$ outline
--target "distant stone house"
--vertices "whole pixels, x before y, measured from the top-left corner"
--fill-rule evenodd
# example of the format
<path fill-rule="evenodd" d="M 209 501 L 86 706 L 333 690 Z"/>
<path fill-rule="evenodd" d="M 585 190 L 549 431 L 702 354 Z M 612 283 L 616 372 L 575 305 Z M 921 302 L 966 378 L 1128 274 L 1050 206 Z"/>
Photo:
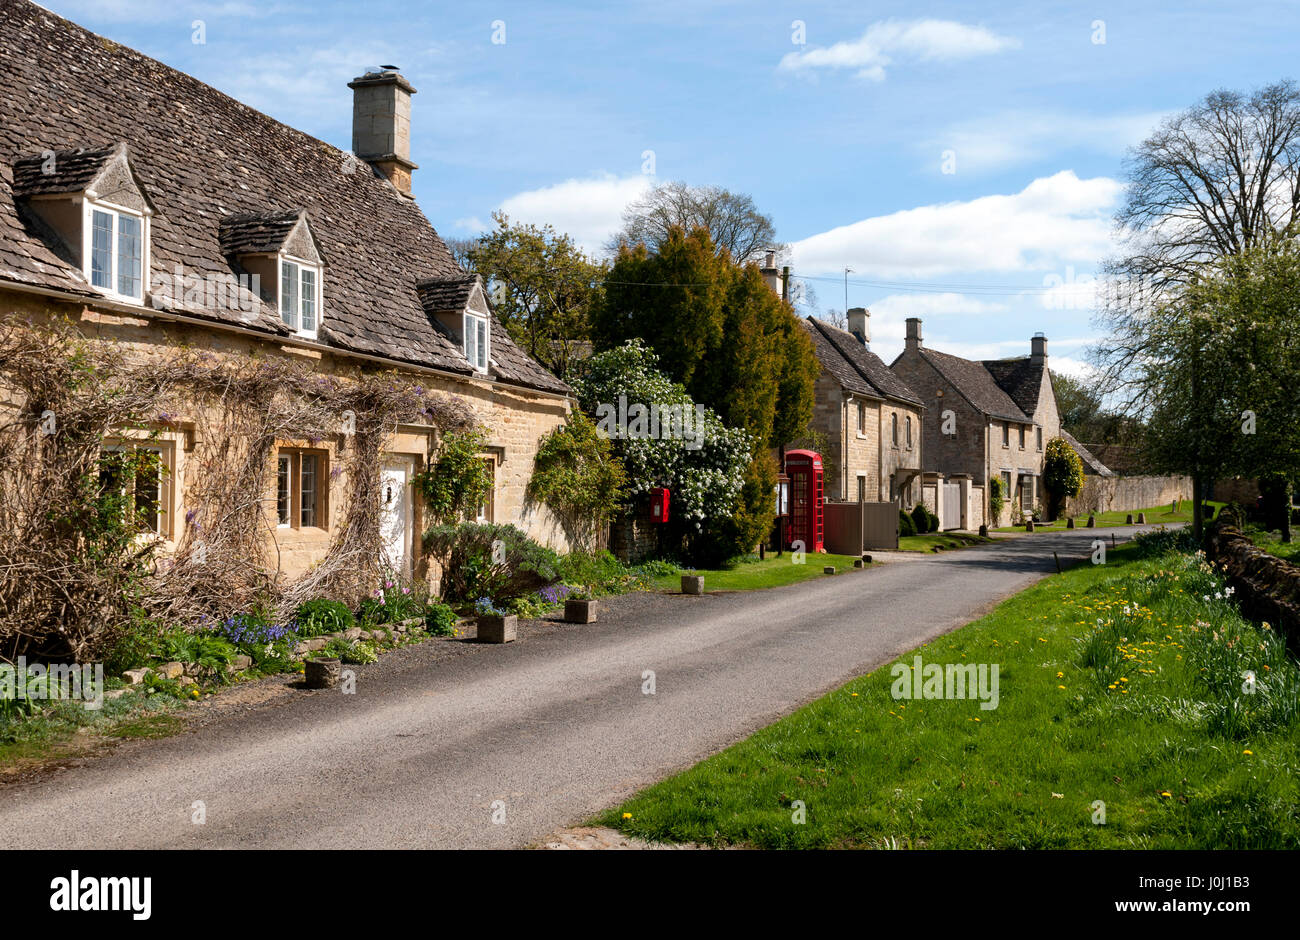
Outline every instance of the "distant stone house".
<path fill-rule="evenodd" d="M 968 526 L 1000 521 L 989 519 L 988 480 L 1000 478 L 1006 498 L 1001 521 L 1020 518 L 1013 513 L 1030 511 L 1044 501 L 1042 477 L 1046 443 L 1060 434 L 1060 418 L 1048 367 L 1047 338 L 1039 333 L 1032 338 L 1030 355 L 1006 359 L 975 361 L 929 349 L 922 342 L 921 319 L 907 319 L 905 349 L 889 368 L 924 400 L 928 418 L 925 430 L 925 469 L 951 478 L 960 474 L 969 477 L 975 504 L 970 507 Z"/>
<path fill-rule="evenodd" d="M 908 509 L 920 499 L 920 483 L 926 439 L 924 432 L 925 409 L 919 396 L 869 348 L 869 311 L 856 307 L 848 312 L 848 332 L 813 317 L 800 321 L 811 337 L 821 369 L 815 383 L 814 413 L 811 425 L 826 438 L 824 493 L 828 499 L 875 501 L 897 500 Z"/>
<path fill-rule="evenodd" d="M 145 358 L 180 348 L 293 359 L 331 377 L 391 370 L 466 404 L 486 430 L 494 488 L 479 517 L 517 526 L 560 548 L 564 538 L 545 512 L 526 510 L 524 493 L 539 438 L 564 421 L 571 407 L 570 389 L 520 349 L 496 320 L 481 282 L 461 270 L 410 194 L 409 110 L 414 89 L 396 71 L 369 72 L 354 81 L 353 156 L 258 112 L 184 74 L 81 28 L 26 0 L 0 0 L 5 37 L 0 46 L 0 317 L 34 321 L 71 320 L 84 335 L 119 345 L 125 355 Z M 275 445 L 265 498 L 268 531 L 286 575 L 301 573 L 324 555 L 341 517 L 340 441 L 285 438 Z M 421 509 L 410 484 L 437 444 L 435 428 L 404 424 L 383 446 L 382 507 L 390 557 L 408 572 L 420 566 Z M 187 415 L 174 415 L 150 437 L 166 471 L 151 525 L 172 546 L 182 537 L 197 454 Z"/>

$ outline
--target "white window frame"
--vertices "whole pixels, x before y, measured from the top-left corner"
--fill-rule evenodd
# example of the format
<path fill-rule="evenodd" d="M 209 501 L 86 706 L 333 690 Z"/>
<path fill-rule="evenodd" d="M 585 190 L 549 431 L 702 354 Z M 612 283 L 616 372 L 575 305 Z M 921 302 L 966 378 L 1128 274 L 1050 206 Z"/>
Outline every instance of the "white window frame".
<path fill-rule="evenodd" d="M 316 340 L 322 320 L 323 308 L 323 272 L 321 266 L 294 256 L 281 254 L 278 258 L 276 277 L 277 307 L 281 321 L 292 329 L 295 335 Z M 302 327 L 304 293 L 302 289 L 303 271 L 311 271 L 314 276 L 314 287 L 312 299 L 314 308 L 314 323 L 310 329 Z M 295 303 L 292 310 L 288 311 L 292 319 L 286 319 L 283 296 L 286 267 L 294 268 Z"/>
<path fill-rule="evenodd" d="M 490 348 L 491 344 L 490 325 L 486 316 L 466 309 L 463 317 L 462 350 L 467 359 L 476 372 L 486 375 L 490 361 Z M 473 332 L 478 326 L 482 327 L 482 343 L 480 348 L 477 333 Z"/>
<path fill-rule="evenodd" d="M 116 301 L 130 304 L 143 305 L 149 292 L 150 272 L 150 214 L 102 200 L 87 198 L 83 200 L 83 274 L 91 288 Z M 118 292 L 120 217 L 135 218 L 141 225 L 141 263 L 139 296 Z M 92 266 L 94 216 L 97 211 L 110 216 L 112 238 L 109 250 L 110 266 L 108 287 L 94 285 Z"/>

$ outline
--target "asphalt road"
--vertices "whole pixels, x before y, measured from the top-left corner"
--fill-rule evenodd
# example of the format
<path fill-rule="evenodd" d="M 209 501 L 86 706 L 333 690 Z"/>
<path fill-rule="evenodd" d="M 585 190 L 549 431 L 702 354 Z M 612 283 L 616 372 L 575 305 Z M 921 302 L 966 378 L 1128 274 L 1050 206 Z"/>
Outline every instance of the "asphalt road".
<path fill-rule="evenodd" d="M 1088 558 L 1091 540 L 1110 531 L 1095 529 L 1027 537 L 939 555 L 902 558 L 878 567 L 774 590 L 700 597 L 629 595 L 602 605 L 600 624 L 522 624 L 520 641 L 501 647 L 456 640 L 426 643 L 385 655 L 377 664 L 359 667 L 355 695 L 263 684 L 266 700 L 233 707 L 209 705 L 194 730 L 172 738 L 129 741 L 101 756 L 0 790 L 0 828 L 5 848 L 110 848 L 515 847 L 531 844 L 697 762 L 844 682 L 969 621 L 1055 569 L 1053 550 L 1067 563 Z M 643 693 L 645 671 L 654 672 L 654 694 Z M 195 801 L 202 801 L 207 821 L 194 823 Z M 1135 530 L 1117 530 L 1121 542 Z"/>

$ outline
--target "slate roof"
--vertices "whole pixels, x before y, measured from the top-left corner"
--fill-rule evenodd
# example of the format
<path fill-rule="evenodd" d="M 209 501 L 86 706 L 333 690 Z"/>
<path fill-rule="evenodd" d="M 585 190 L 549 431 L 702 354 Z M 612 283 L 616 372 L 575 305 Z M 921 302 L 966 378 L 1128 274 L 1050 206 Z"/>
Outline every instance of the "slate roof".
<path fill-rule="evenodd" d="M 1062 428 L 1059 435 L 1072 447 L 1082 460 L 1085 474 L 1096 475 L 1106 477 L 1115 475 L 1110 469 L 1093 455 L 1090 451 L 1069 433 Z"/>
<path fill-rule="evenodd" d="M 430 321 L 415 287 L 420 280 L 466 276 L 419 208 L 368 165 L 350 160 L 343 151 L 276 121 L 185 74 L 92 33 L 25 0 L 0 0 L 5 36 L 0 45 L 0 280 L 96 295 L 13 190 L 16 163 L 20 186 L 43 185 L 30 180 L 30 161 L 45 151 L 106 150 L 126 141 L 131 165 L 153 206 L 151 271 L 169 273 L 181 265 L 189 276 L 232 275 L 238 271 L 222 244 L 221 223 L 230 217 L 303 211 L 329 267 L 325 279 L 321 342 L 347 350 L 468 375 L 473 371 L 457 344 Z M 494 323 L 491 356 L 503 366 L 493 374 L 504 382 L 564 394 L 569 388 L 532 360 Z M 265 307 L 250 324 L 249 314 L 234 307 L 186 313 L 282 336 L 287 331 Z"/>
<path fill-rule="evenodd" d="M 989 416 L 1024 423 L 1032 421 L 1009 394 L 1000 386 L 984 363 L 970 360 L 922 347 L 919 353 L 977 408 Z"/>
<path fill-rule="evenodd" d="M 802 321 L 812 338 L 817 356 L 821 364 L 849 391 L 881 398 L 898 400 L 919 406 L 923 404 L 921 399 L 873 353 L 852 334 L 813 317 L 809 317 Z"/>

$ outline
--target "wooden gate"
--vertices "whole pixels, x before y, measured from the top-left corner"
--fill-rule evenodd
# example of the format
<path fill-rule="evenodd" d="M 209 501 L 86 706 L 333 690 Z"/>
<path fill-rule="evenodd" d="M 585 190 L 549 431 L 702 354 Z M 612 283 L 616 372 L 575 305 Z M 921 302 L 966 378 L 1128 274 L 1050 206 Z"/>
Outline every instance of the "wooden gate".
<path fill-rule="evenodd" d="M 943 483 L 942 488 L 942 528 L 947 529 L 955 529 L 960 528 L 962 524 L 961 485 L 953 483 Z"/>

